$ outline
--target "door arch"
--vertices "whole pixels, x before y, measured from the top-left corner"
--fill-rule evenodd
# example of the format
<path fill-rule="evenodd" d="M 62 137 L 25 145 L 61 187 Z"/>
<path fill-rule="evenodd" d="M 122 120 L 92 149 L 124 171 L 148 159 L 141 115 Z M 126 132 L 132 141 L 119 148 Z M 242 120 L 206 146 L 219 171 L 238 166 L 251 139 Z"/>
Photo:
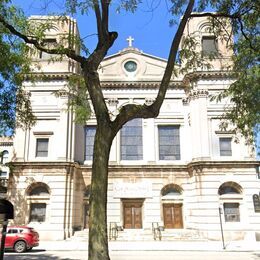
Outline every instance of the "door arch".
<path fill-rule="evenodd" d="M 179 185 L 173 184 L 169 184 L 165 186 L 164 186 L 161 191 L 162 201 L 162 209 L 164 226 L 165 228 L 174 229 L 182 229 L 183 227 L 183 198 L 182 196 L 183 190 Z"/>

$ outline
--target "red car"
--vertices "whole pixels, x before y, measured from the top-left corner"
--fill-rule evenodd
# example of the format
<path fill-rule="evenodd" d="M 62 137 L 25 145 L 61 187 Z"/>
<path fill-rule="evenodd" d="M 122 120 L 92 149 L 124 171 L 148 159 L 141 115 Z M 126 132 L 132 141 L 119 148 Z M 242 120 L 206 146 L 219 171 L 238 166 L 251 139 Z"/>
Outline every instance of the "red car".
<path fill-rule="evenodd" d="M 33 228 L 25 226 L 8 226 L 7 229 L 6 237 L 5 242 L 5 248 L 8 249 L 13 249 L 15 252 L 20 253 L 31 250 L 34 246 L 35 247 L 39 245 L 39 235 Z"/>

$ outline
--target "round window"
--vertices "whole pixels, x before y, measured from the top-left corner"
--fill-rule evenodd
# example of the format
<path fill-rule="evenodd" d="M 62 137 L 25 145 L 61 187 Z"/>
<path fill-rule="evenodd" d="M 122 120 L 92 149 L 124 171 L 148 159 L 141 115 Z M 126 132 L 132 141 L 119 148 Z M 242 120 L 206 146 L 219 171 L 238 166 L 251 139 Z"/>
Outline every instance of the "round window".
<path fill-rule="evenodd" d="M 136 71 L 137 67 L 137 63 L 133 61 L 128 61 L 124 64 L 124 68 L 127 70 L 125 71 L 132 72 Z"/>

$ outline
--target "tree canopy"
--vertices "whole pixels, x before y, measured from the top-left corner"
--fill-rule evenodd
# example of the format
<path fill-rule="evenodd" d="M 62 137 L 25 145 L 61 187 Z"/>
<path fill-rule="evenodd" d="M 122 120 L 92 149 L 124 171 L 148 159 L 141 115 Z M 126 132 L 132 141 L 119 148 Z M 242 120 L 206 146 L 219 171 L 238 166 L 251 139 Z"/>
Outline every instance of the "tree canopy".
<path fill-rule="evenodd" d="M 21 127 L 27 127 L 34 123 L 34 117 L 32 113 L 30 104 L 29 97 L 22 87 L 23 76 L 29 72 L 29 65 L 30 63 L 28 55 L 28 48 L 24 42 L 18 37 L 14 35 L 0 22 L 0 51 L 1 55 L 0 70 L 0 135 L 6 134 L 12 134 L 12 133 L 16 126 Z M 5 17 L 6 20 L 16 24 L 19 30 L 23 31 L 23 25 L 27 22 L 21 11 L 8 3 L 8 1 L 1 1 L 0 6 L 0 15 Z"/>

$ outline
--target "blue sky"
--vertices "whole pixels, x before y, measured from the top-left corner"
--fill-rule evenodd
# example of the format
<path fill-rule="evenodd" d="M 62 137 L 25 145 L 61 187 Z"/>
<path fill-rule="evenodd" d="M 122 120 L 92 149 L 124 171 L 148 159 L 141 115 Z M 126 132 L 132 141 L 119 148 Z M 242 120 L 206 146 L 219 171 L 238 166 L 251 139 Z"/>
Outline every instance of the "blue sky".
<path fill-rule="evenodd" d="M 109 52 L 109 54 L 115 53 L 128 46 L 126 39 L 129 35 L 134 38 L 133 46 L 147 53 L 164 58 L 167 58 L 173 36 L 176 28 L 169 26 L 169 21 L 172 17 L 168 10 L 165 1 L 155 0 L 156 1 L 146 0 L 138 9 L 135 13 L 121 11 L 120 13 L 116 12 L 116 9 L 118 1 L 112 1 L 112 6 L 110 14 L 110 31 L 117 31 L 119 34 L 118 38 Z M 81 17 L 83 16 L 73 17 L 77 19 L 80 32 L 82 38 L 85 38 L 85 43 L 91 52 L 94 48 L 96 39 L 95 33 L 96 35 L 95 20 L 91 10 L 88 16 Z M 46 11 L 39 4 L 45 1 L 36 1 L 28 0 L 24 1 L 20 0 L 16 0 L 13 2 L 22 6 L 27 16 L 34 15 L 44 14 L 59 10 L 64 6 L 58 2 L 64 2 L 61 0 L 53 1 Z M 151 6 L 152 2 L 155 5 Z"/>

